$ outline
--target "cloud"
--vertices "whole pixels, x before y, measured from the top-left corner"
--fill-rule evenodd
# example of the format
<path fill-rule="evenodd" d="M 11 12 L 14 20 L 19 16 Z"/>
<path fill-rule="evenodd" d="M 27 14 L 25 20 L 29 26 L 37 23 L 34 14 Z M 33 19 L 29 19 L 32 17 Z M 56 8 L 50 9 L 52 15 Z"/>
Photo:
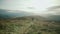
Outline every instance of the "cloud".
<path fill-rule="evenodd" d="M 36 9 L 33 7 L 26 7 L 29 9 Z"/>
<path fill-rule="evenodd" d="M 55 11 L 60 9 L 60 6 L 53 6 L 48 8 L 47 7 L 48 11 Z"/>
<path fill-rule="evenodd" d="M 54 6 L 47 8 L 46 14 L 47 12 L 47 14 L 56 15 L 60 15 L 60 6 Z"/>

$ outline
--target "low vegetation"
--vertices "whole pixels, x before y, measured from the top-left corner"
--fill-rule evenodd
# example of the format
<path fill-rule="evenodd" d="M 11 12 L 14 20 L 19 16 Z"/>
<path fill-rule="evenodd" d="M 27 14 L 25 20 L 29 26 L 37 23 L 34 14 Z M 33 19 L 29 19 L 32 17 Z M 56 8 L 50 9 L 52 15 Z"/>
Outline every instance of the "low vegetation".
<path fill-rule="evenodd" d="M 60 22 L 53 21 L 49 21 L 41 20 L 43 18 L 30 17 L 18 17 L 20 18 L 15 18 L 7 20 L 0 20 L 0 34 L 60 34 Z"/>

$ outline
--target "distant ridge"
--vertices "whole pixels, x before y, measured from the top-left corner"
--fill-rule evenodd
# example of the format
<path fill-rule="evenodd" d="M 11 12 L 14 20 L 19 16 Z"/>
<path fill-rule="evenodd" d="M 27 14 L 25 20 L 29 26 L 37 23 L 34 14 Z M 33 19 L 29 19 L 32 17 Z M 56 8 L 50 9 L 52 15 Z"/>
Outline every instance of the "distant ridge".
<path fill-rule="evenodd" d="M 24 11 L 14 10 L 10 10 L 0 9 L 0 19 L 6 19 L 16 17 L 20 17 L 33 15 L 33 13 L 26 12 Z M 11 11 L 13 12 L 8 12 Z"/>

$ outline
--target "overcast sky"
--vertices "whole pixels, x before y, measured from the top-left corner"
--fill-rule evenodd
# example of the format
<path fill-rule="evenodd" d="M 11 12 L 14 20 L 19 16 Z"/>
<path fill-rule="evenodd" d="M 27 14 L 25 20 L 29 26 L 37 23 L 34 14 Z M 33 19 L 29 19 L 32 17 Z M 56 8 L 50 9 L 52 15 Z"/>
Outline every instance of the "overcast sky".
<path fill-rule="evenodd" d="M 47 10 L 45 9 L 52 6 L 59 5 L 60 3 L 59 4 L 60 0 L 0 0 L 0 9 L 4 9 L 13 10 L 19 10 L 31 12 L 40 13 L 45 11 L 42 10 Z"/>

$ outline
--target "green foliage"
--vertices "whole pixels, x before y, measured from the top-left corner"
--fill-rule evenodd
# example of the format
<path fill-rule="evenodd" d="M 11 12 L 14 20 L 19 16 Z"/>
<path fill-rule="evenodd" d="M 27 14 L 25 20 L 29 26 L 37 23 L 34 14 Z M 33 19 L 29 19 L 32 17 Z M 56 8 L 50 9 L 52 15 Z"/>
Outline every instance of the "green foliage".
<path fill-rule="evenodd" d="M 18 31 L 21 26 L 20 24 L 12 23 L 4 23 L 4 25 L 2 24 L 0 24 L 0 33 L 4 33 L 5 34 L 9 33 L 9 34 L 18 32 Z"/>

